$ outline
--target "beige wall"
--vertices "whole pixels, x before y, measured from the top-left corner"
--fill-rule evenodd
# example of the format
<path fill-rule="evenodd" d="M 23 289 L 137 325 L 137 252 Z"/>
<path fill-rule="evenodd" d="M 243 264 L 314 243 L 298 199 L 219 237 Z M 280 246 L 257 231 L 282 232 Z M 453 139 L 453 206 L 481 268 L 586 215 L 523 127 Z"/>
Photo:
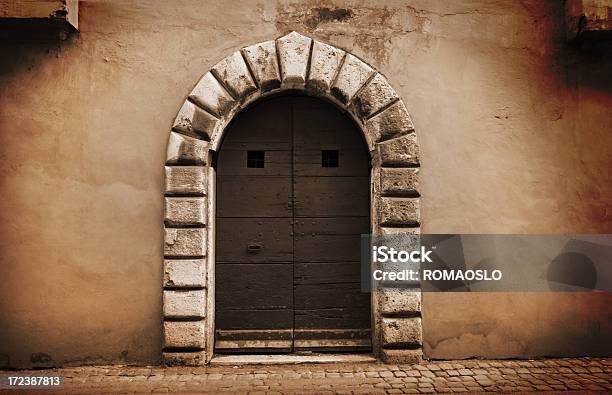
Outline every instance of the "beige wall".
<path fill-rule="evenodd" d="M 423 232 L 508 233 L 612 232 L 612 58 L 610 50 L 581 52 L 564 44 L 562 4 L 556 1 L 389 1 L 385 2 L 327 1 L 280 2 L 247 0 L 228 7 L 227 1 L 80 1 L 80 34 L 62 43 L 2 42 L 0 65 L 0 234 L 0 365 L 27 366 L 51 358 L 54 363 L 159 363 L 161 354 L 162 170 L 170 125 L 190 88 L 214 63 L 242 46 L 280 36 L 293 29 L 358 54 L 388 77 L 414 117 L 422 148 Z M 430 358 L 611 353 L 610 294 L 425 294 L 424 301 L 425 351 Z"/>

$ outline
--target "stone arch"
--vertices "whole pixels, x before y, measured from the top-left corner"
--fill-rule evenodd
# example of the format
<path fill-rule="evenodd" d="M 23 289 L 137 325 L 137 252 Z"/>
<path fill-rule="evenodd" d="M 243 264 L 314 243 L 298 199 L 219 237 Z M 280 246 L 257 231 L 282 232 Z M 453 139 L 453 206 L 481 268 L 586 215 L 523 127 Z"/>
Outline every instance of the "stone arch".
<path fill-rule="evenodd" d="M 359 58 L 347 52 L 296 33 L 292 32 L 282 37 L 246 47 L 224 58 L 202 77 L 185 100 L 172 126 L 165 165 L 164 220 L 165 229 L 163 299 L 164 341 L 164 363 L 197 365 L 211 361 L 214 343 L 215 189 L 214 158 L 227 126 L 236 114 L 260 98 L 288 91 L 297 91 L 325 99 L 350 114 L 363 133 L 372 159 L 371 190 L 371 229 L 374 234 L 405 233 L 418 233 L 420 228 L 419 195 L 419 149 L 412 121 L 400 97 L 389 84 L 385 77 Z M 422 354 L 420 289 L 416 283 L 414 288 L 384 290 L 374 293 L 372 301 L 373 351 L 386 361 L 407 362 L 419 360 Z"/>

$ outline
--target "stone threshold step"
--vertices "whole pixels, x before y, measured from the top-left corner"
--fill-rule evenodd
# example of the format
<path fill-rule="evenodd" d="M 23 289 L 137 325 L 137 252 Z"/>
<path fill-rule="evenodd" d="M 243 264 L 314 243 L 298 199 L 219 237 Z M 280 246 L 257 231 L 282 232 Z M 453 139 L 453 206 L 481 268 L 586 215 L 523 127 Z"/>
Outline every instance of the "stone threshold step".
<path fill-rule="evenodd" d="M 251 355 L 214 355 L 210 362 L 211 365 L 237 365 L 290 364 L 317 363 L 374 363 L 378 360 L 370 354 L 313 354 L 309 355 L 291 354 L 275 354 L 273 355 L 257 354 Z"/>

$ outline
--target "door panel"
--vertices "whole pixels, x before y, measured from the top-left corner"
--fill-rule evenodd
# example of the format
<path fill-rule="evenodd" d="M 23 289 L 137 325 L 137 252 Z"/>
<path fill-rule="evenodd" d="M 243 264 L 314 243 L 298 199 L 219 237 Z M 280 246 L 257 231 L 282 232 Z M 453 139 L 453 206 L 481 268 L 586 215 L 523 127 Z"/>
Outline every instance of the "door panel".
<path fill-rule="evenodd" d="M 331 351 L 366 351 L 371 348 L 370 295 L 360 291 L 360 234 L 369 232 L 369 155 L 358 130 L 346 116 L 327 103 L 309 97 L 281 97 L 263 102 L 239 115 L 229 128 L 218 157 L 217 172 L 216 329 L 215 352 L 288 352 L 298 350 Z"/>
<path fill-rule="evenodd" d="M 223 218 L 217 225 L 217 263 L 260 263 L 293 262 L 293 227 L 291 218 Z"/>
<path fill-rule="evenodd" d="M 230 126 L 218 156 L 217 183 L 216 320 L 215 348 L 217 352 L 290 352 L 293 345 L 293 298 L 292 151 L 291 119 L 288 115 L 292 110 L 289 102 L 263 102 L 255 108 L 244 111 Z M 257 161 L 251 162 L 251 153 L 255 153 Z"/>
<path fill-rule="evenodd" d="M 265 217 L 284 218 L 292 218 L 291 196 L 292 182 L 291 177 L 262 176 L 238 176 L 222 175 L 218 177 L 217 190 L 220 204 L 217 211 L 218 217 L 241 217 L 260 218 Z"/>
<path fill-rule="evenodd" d="M 320 351 L 353 351 L 366 350 L 371 347 L 370 320 L 370 295 L 360 291 L 360 234 L 369 232 L 369 157 L 358 131 L 345 115 L 322 102 L 303 99 L 294 101 L 294 144 L 293 181 L 295 230 L 294 243 L 294 349 Z"/>
<path fill-rule="evenodd" d="M 344 262 L 349 261 L 360 262 L 360 234 L 358 229 L 367 229 L 363 232 L 366 233 L 369 225 L 369 217 L 344 217 L 342 218 L 296 218 L 294 222 L 294 262 Z"/>
<path fill-rule="evenodd" d="M 295 216 L 299 218 L 304 217 L 341 217 L 361 215 L 367 215 L 369 211 L 369 179 L 367 175 L 363 177 L 294 177 Z"/>
<path fill-rule="evenodd" d="M 338 145 L 322 145 L 316 149 L 303 149 L 294 152 L 294 175 L 300 177 L 307 177 L 305 176 L 318 177 L 361 176 L 369 174 L 369 154 L 362 149 L 353 149 L 341 147 Z M 322 150 L 337 150 L 339 155 L 339 167 L 322 167 Z"/>

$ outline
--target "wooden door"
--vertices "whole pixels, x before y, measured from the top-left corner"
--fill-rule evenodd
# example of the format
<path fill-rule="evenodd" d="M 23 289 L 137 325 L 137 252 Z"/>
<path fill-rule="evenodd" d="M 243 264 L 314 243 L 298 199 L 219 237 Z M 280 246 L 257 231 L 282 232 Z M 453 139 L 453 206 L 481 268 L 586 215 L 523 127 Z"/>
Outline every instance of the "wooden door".
<path fill-rule="evenodd" d="M 284 96 L 262 102 L 238 116 L 226 133 L 218 158 L 217 169 L 216 331 L 215 346 L 216 352 L 285 352 L 305 350 L 322 351 L 370 350 L 370 294 L 360 293 L 360 234 L 369 232 L 369 157 L 359 132 L 350 120 L 331 105 L 316 99 L 299 96 Z"/>

